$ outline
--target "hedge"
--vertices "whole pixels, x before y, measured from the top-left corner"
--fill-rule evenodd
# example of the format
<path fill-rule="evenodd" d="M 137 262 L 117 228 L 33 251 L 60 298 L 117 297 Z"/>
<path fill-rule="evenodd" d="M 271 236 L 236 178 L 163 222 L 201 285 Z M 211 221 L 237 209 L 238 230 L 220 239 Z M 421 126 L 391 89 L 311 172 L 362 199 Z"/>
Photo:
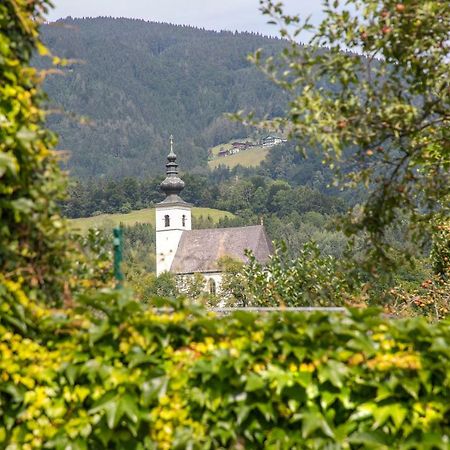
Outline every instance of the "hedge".
<path fill-rule="evenodd" d="M 19 284 L 0 279 L 0 448 L 13 449 L 51 448 L 58 449 L 253 449 L 356 449 L 361 448 L 448 449 L 450 430 L 450 321 L 429 324 L 422 319 L 388 320 L 372 310 L 353 310 L 345 314 L 303 313 L 258 314 L 241 312 L 219 317 L 207 311 L 177 303 L 173 313 L 160 314 L 133 301 L 128 291 L 104 291 L 78 299 L 79 306 L 69 310 L 50 309 L 37 304 L 25 296 Z"/>
<path fill-rule="evenodd" d="M 41 106 L 45 97 L 39 86 L 46 72 L 39 72 L 29 64 L 33 54 L 48 55 L 48 51 L 39 40 L 39 25 L 45 18 L 50 0 L 0 0 L 0 272 L 16 280 L 21 279 L 24 286 L 42 298 L 52 298 L 53 302 L 62 301 L 63 293 L 68 291 L 67 273 L 77 263 L 72 263 L 70 241 L 67 236 L 67 223 L 60 216 L 58 203 L 64 196 L 66 185 L 65 177 L 58 166 L 56 153 L 52 150 L 56 144 L 56 136 L 45 128 L 46 115 Z"/>

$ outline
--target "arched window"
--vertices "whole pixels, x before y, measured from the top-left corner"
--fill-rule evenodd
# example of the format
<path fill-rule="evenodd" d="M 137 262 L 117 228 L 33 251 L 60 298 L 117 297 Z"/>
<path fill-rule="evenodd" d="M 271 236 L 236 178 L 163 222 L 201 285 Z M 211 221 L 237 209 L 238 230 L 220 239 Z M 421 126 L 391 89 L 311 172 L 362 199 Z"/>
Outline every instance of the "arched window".
<path fill-rule="evenodd" d="M 209 293 L 212 295 L 216 295 L 216 284 L 215 280 L 211 278 L 208 283 L 209 285 Z"/>
<path fill-rule="evenodd" d="M 170 225 L 170 220 L 169 215 L 165 215 L 164 218 L 165 223 L 165 227 L 169 227 Z"/>
<path fill-rule="evenodd" d="M 186 216 L 184 215 L 182 215 L 182 226 L 185 227 L 186 225 Z"/>

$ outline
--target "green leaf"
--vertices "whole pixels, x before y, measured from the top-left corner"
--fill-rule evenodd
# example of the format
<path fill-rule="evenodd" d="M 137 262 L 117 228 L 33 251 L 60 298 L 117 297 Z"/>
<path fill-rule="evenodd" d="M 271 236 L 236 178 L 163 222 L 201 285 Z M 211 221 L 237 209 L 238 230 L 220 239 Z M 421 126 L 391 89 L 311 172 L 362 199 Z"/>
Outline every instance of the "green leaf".
<path fill-rule="evenodd" d="M 402 404 L 398 403 L 390 405 L 390 415 L 392 418 L 394 423 L 397 430 L 400 429 L 401 425 L 402 425 L 404 420 L 408 413 L 408 411 Z"/>
<path fill-rule="evenodd" d="M 371 428 L 374 429 L 374 430 L 382 426 L 387 420 L 390 416 L 391 412 L 391 405 L 386 405 L 388 406 L 379 407 L 375 408 L 372 413 L 375 419 L 375 421 Z"/>
<path fill-rule="evenodd" d="M 123 414 L 123 411 L 120 406 L 121 398 L 116 395 L 118 394 L 114 391 L 111 391 L 104 395 L 104 396 L 94 407 L 90 409 L 89 413 L 94 414 L 98 412 L 105 412 L 107 420 L 107 424 L 110 429 L 114 429 L 118 423 Z"/>
<path fill-rule="evenodd" d="M 65 373 L 67 378 L 69 382 L 72 386 L 75 384 L 75 381 L 80 369 L 79 368 L 79 367 L 74 364 L 68 364 L 65 370 Z"/>
<path fill-rule="evenodd" d="M 114 398 L 109 402 L 104 405 L 104 410 L 106 413 L 108 427 L 111 429 L 115 428 L 120 420 L 123 414 L 121 407 L 120 399 Z"/>
<path fill-rule="evenodd" d="M 348 440 L 350 443 L 366 445 L 370 448 L 373 444 L 384 445 L 388 445 L 389 443 L 387 436 L 383 433 L 379 431 L 372 431 L 368 432 L 357 432 L 351 435 Z"/>
<path fill-rule="evenodd" d="M 266 421 L 274 420 L 275 416 L 273 408 L 271 403 L 270 402 L 262 403 L 260 402 L 255 405 L 258 410 L 262 413 Z"/>
<path fill-rule="evenodd" d="M 415 399 L 418 399 L 418 393 L 420 388 L 420 384 L 418 380 L 414 379 L 404 379 L 401 384 L 402 388 Z"/>
<path fill-rule="evenodd" d="M 138 366 L 144 364 L 152 363 L 157 364 L 159 361 L 157 357 L 141 353 L 139 354 L 134 354 L 129 357 L 129 368 L 133 368 Z"/>
<path fill-rule="evenodd" d="M 121 411 L 125 414 L 136 424 L 139 422 L 139 409 L 137 403 L 137 399 L 132 397 L 131 395 L 125 395 L 120 401 L 120 405 Z"/>
<path fill-rule="evenodd" d="M 334 433 L 325 419 L 319 412 L 310 412 L 302 414 L 302 435 L 304 439 L 310 437 L 315 431 L 320 429 L 326 436 L 330 437 L 334 437 Z"/>
<path fill-rule="evenodd" d="M 142 400 L 143 406 L 149 406 L 152 401 L 165 395 L 168 387 L 169 379 L 167 376 L 161 376 L 144 382 L 141 386 L 142 396 Z"/>
<path fill-rule="evenodd" d="M 19 198 L 19 199 L 11 201 L 11 205 L 15 212 L 25 214 L 30 214 L 34 207 L 34 203 L 31 199 L 23 198 Z"/>
<path fill-rule="evenodd" d="M 245 386 L 245 390 L 249 392 L 255 391 L 260 389 L 264 387 L 265 383 L 261 376 L 258 375 L 251 372 L 247 379 L 246 385 Z"/>
<path fill-rule="evenodd" d="M 8 170 L 11 174 L 15 175 L 17 174 L 18 166 L 16 158 L 12 155 L 8 153 L 0 152 L 0 177 L 2 177 Z"/>

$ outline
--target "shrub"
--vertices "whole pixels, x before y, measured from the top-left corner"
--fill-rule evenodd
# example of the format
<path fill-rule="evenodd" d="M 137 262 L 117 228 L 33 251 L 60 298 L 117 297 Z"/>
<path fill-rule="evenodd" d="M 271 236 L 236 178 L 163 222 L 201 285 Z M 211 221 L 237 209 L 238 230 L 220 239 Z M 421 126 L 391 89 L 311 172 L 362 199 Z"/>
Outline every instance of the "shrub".
<path fill-rule="evenodd" d="M 333 306 L 366 301 L 361 276 L 355 269 L 350 260 L 343 258 L 339 260 L 331 256 L 323 255 L 315 242 L 309 242 L 304 245 L 295 259 L 289 259 L 287 248 L 284 243 L 278 243 L 270 260 L 265 266 L 257 262 L 255 258 L 250 254 L 249 263 L 243 270 L 247 288 L 247 305 L 258 306 Z"/>
<path fill-rule="evenodd" d="M 450 351 L 450 321 L 429 325 L 422 319 L 390 321 L 369 310 L 352 311 L 347 314 L 301 313 L 258 315 L 248 312 L 219 317 L 200 309 L 176 304 L 173 314 L 159 314 L 130 299 L 127 291 L 106 291 L 80 298 L 80 306 L 72 310 L 54 310 L 40 307 L 27 298 L 17 283 L 1 280 L 0 301 L 0 447 L 11 449 L 53 448 L 58 449 L 169 449 L 266 448 L 270 449 L 393 448 L 448 449 L 450 429 Z"/>
<path fill-rule="evenodd" d="M 0 156 L 0 272 L 7 274 L 12 279 L 22 279 L 29 290 L 34 289 L 35 294 L 43 296 L 47 293 L 56 300 L 63 291 L 64 279 L 63 274 L 69 263 L 65 222 L 60 218 L 57 203 L 65 189 L 64 178 L 58 168 L 52 148 L 56 142 L 55 136 L 43 127 L 45 116 L 40 106 L 44 96 L 39 88 L 40 76 L 29 64 L 32 53 L 37 50 L 42 54 L 48 53 L 38 40 L 38 25 L 49 3 L 45 0 L 4 0 L 0 4 Z"/>
<path fill-rule="evenodd" d="M 450 219 L 438 221 L 434 226 L 433 243 L 431 254 L 432 261 L 434 272 L 444 281 L 450 279 Z"/>

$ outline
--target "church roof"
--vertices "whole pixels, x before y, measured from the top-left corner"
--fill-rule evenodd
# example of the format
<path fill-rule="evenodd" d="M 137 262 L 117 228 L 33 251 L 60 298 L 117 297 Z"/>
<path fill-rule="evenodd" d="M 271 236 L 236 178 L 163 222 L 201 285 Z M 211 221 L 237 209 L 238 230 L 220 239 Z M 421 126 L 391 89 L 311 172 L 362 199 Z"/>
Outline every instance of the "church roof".
<path fill-rule="evenodd" d="M 268 238 L 262 225 L 253 226 L 228 228 L 205 229 L 184 231 L 180 240 L 171 268 L 171 272 L 179 274 L 201 272 L 212 272 L 221 271 L 218 263 L 221 258 L 227 257 L 244 262 L 248 260 L 245 256 L 245 250 L 248 249 L 252 251 L 258 261 L 263 263 L 268 261 L 269 257 L 272 252 L 272 245 Z"/>

